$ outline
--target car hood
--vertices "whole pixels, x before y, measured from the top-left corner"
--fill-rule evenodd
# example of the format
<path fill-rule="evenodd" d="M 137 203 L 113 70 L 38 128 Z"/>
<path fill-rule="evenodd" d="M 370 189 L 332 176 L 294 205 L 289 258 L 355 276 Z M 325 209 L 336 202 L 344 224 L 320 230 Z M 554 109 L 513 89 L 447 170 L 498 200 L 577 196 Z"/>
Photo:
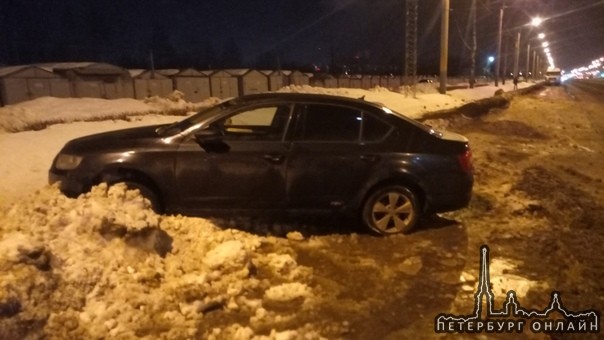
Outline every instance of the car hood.
<path fill-rule="evenodd" d="M 64 151 L 69 152 L 82 152 L 103 150 L 110 149 L 133 148 L 145 147 L 154 145 L 161 141 L 161 137 L 155 131 L 166 124 L 162 125 L 156 125 L 112 131 L 81 137 L 70 141 L 64 146 Z"/>

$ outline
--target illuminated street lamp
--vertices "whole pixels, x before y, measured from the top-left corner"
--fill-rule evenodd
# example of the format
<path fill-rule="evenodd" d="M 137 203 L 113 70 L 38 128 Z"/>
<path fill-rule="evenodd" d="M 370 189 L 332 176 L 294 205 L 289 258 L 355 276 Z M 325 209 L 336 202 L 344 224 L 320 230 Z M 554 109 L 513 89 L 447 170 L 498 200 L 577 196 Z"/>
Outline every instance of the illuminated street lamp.
<path fill-rule="evenodd" d="M 517 35 L 517 39 L 515 47 L 516 51 L 514 67 L 514 78 L 519 76 L 518 64 L 518 60 L 520 55 L 520 45 L 521 31 L 519 30 Z M 530 40 L 528 38 L 528 44 L 527 42 L 526 62 L 525 72 L 526 72 L 525 78 L 528 78 L 529 73 L 530 73 L 529 69 L 530 65 Z M 538 27 L 544 20 L 539 17 L 535 17 L 530 21 L 530 26 L 534 27 Z"/>
<path fill-rule="evenodd" d="M 532 26 L 536 27 L 540 25 L 543 21 L 544 20 L 539 17 L 534 17 L 536 18 L 532 18 L 531 23 Z"/>
<path fill-rule="evenodd" d="M 502 37 L 502 30 L 504 10 L 506 6 L 505 4 L 505 0 L 502 0 L 499 16 L 498 38 L 497 45 L 496 67 L 495 74 L 495 86 L 498 86 L 498 81 L 500 74 L 501 47 Z M 519 29 L 517 36 L 515 47 L 514 69 L 513 73 L 514 77 L 518 77 L 519 69 L 520 43 L 521 33 Z M 541 17 L 536 17 L 531 19 L 530 26 L 537 27 L 544 21 Z M 529 71 L 530 57 L 530 43 L 527 49 L 527 56 L 526 71 L 528 76 Z M 546 36 L 544 35 L 546 34 L 540 33 L 538 38 L 542 39 Z M 503 84 L 505 84 L 505 77 L 502 78 Z"/>

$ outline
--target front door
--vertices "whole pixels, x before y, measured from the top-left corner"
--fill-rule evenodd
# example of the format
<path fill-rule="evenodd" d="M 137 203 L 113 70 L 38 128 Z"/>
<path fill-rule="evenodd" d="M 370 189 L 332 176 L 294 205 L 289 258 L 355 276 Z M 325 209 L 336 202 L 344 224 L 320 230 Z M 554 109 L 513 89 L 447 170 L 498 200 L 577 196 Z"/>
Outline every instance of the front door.
<path fill-rule="evenodd" d="M 219 131 L 221 137 L 208 140 L 192 136 L 180 145 L 176 163 L 176 177 L 181 206 L 187 211 L 198 212 L 217 209 L 270 209 L 286 207 L 285 185 L 286 181 L 286 160 L 289 144 L 283 139 L 290 117 L 290 106 L 268 105 L 246 108 L 230 115 L 212 124 L 207 128 Z"/>

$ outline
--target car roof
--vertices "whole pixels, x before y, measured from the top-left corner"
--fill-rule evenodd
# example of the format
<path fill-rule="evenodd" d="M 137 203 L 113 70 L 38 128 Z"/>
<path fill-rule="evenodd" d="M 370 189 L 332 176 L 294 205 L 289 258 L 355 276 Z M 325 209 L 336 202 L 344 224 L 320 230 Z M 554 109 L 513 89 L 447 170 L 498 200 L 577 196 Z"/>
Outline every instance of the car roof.
<path fill-rule="evenodd" d="M 332 104 L 336 103 L 357 105 L 368 105 L 375 108 L 382 108 L 379 104 L 371 102 L 365 101 L 363 97 L 357 99 L 353 98 L 333 95 L 322 94 L 300 93 L 271 92 L 273 93 L 265 93 L 246 95 L 232 99 L 233 103 L 240 104 L 256 102 L 286 101 L 301 102 L 308 101 L 306 102 L 328 103 Z"/>
<path fill-rule="evenodd" d="M 288 102 L 330 104 L 353 105 L 361 109 L 369 110 L 386 116 L 393 116 L 396 121 L 403 120 L 424 130 L 429 130 L 430 128 L 423 124 L 402 114 L 389 114 L 384 110 L 385 106 L 381 103 L 365 101 L 364 96 L 358 99 L 334 95 L 306 93 L 269 92 L 271 93 L 263 93 L 240 96 L 228 101 L 228 103 L 236 105 L 257 104 L 276 102 Z"/>

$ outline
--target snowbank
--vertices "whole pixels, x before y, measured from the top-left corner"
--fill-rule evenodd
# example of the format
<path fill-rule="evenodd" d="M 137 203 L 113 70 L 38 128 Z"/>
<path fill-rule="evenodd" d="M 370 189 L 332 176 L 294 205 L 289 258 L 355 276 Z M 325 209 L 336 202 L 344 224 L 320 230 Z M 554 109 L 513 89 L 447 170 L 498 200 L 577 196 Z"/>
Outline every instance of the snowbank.
<path fill-rule="evenodd" d="M 31 130 L 39 130 L 53 124 L 68 123 L 80 121 L 95 121 L 117 119 L 129 119 L 130 117 L 151 114 L 165 114 L 170 115 L 179 114 L 183 115 L 191 111 L 197 111 L 202 107 L 219 102 L 218 98 L 212 98 L 200 103 L 187 103 L 179 92 L 175 91 L 168 99 L 155 96 L 142 101 L 128 98 L 117 99 L 77 98 L 65 98 L 43 97 L 21 103 L 0 108 L 0 129 L 9 132 L 17 132 Z"/>
<path fill-rule="evenodd" d="M 80 121 L 96 121 L 114 119 L 129 119 L 134 116 L 153 114 L 182 115 L 219 102 L 219 98 L 211 98 L 199 103 L 191 103 L 186 101 L 183 94 L 175 90 L 167 99 L 155 96 L 144 100 L 128 99 L 64 98 L 45 97 L 21 103 L 0 108 L 0 131 L 16 132 L 43 129 L 52 124 L 68 123 Z M 508 91 L 512 90 L 512 85 L 508 84 L 497 87 L 491 85 L 478 87 L 474 89 L 464 89 L 449 91 L 445 96 L 436 92 L 434 84 L 418 84 L 415 97 L 409 89 L 402 87 L 400 91 L 394 92 L 379 86 L 368 90 L 353 88 L 327 88 L 293 85 L 282 88 L 278 92 L 316 93 L 359 98 L 363 97 L 369 101 L 381 103 L 398 112 L 417 119 L 429 112 L 453 108 L 462 105 L 467 101 L 485 98 L 493 96 L 497 89 Z M 520 83 L 519 88 L 527 87 L 532 84 L 526 83 Z"/>
<path fill-rule="evenodd" d="M 513 90 L 513 85 L 508 84 L 497 87 L 493 85 L 483 86 L 477 87 L 473 89 L 461 89 L 449 91 L 444 95 L 437 93 L 435 84 L 418 84 L 415 97 L 409 88 L 402 87 L 396 92 L 379 86 L 368 90 L 353 88 L 324 88 L 305 85 L 300 86 L 296 85 L 287 86 L 279 90 L 279 92 L 308 93 L 324 94 L 356 98 L 363 98 L 367 101 L 380 103 L 397 112 L 412 118 L 417 119 L 422 118 L 425 114 L 436 111 L 456 108 L 470 101 L 486 98 L 494 96 L 495 93 L 499 88 L 505 92 Z M 520 83 L 519 88 L 530 87 L 531 83 Z"/>
<path fill-rule="evenodd" d="M 39 329 L 28 330 L 28 335 L 45 335 L 51 338 L 180 338 L 203 337 L 248 339 L 260 330 L 270 330 L 275 338 L 289 338 L 297 333 L 297 329 L 279 329 L 289 314 L 273 310 L 267 304 L 303 300 L 303 306 L 295 307 L 309 309 L 319 301 L 311 286 L 311 270 L 297 264 L 288 245 L 289 240 L 258 236 L 235 230 L 223 230 L 204 219 L 156 215 L 137 191 L 129 191 L 122 185 L 111 186 L 102 185 L 74 200 L 60 194 L 56 187 L 48 187 L 0 212 L 0 267 L 3 274 L 0 278 L 0 314 L 11 319 L 0 319 L 0 338 L 19 338 L 23 336 L 19 324 L 39 324 Z M 218 310 L 237 311 L 239 316 L 248 316 L 246 327 L 229 326 L 219 331 L 200 326 L 204 317 Z M 301 325 L 304 334 L 314 334 L 308 325 Z M 269 244 L 273 250 L 268 252 L 259 249 Z"/>
<path fill-rule="evenodd" d="M 283 92 L 306 93 L 312 93 L 332 95 L 354 98 L 364 98 L 364 100 L 371 102 L 380 103 L 397 112 L 416 119 L 422 117 L 425 113 L 452 108 L 463 104 L 463 100 L 458 99 L 450 96 L 433 93 L 418 93 L 415 98 L 410 92 L 403 90 L 399 92 L 394 92 L 382 87 L 376 87 L 368 90 L 352 88 L 329 88 L 313 87 L 306 85 L 299 86 L 293 85 L 282 88 L 278 91 Z"/>

